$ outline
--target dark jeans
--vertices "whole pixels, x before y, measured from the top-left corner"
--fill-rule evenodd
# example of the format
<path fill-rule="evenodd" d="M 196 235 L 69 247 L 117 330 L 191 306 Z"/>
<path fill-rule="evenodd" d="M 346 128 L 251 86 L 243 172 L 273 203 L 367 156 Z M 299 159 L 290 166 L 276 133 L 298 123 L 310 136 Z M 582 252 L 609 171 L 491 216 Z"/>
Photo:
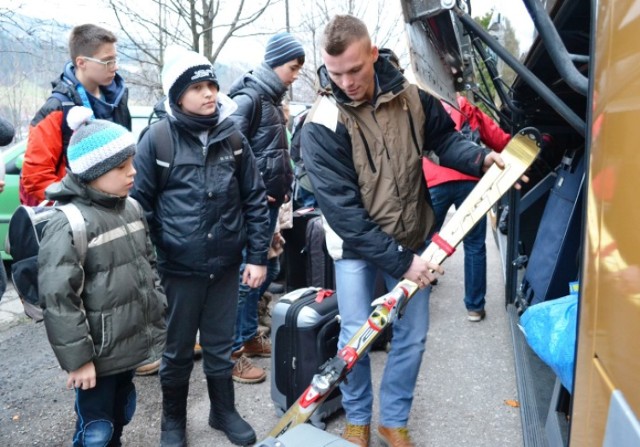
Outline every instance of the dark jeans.
<path fill-rule="evenodd" d="M 75 411 L 77 415 L 76 428 L 73 440 L 73 447 L 86 447 L 121 446 L 120 439 L 123 427 L 131 421 L 136 409 L 136 391 L 133 382 L 134 370 L 108 376 L 98 377 L 94 388 L 88 390 L 76 389 Z"/>
<path fill-rule="evenodd" d="M 477 224 L 467 235 L 463 240 L 464 250 L 465 305 L 468 311 L 478 311 L 484 309 L 486 290 L 486 218 L 482 218 Z M 473 188 L 477 185 L 477 181 L 453 181 L 429 188 L 436 220 L 436 232 L 441 229 L 448 210 L 453 204 L 457 210 Z"/>
<path fill-rule="evenodd" d="M 167 386 L 182 386 L 188 383 L 194 363 L 193 352 L 198 330 L 200 331 L 200 344 L 202 348 L 204 373 L 208 377 L 229 377 L 234 366 L 230 358 L 234 335 L 234 326 L 237 307 L 238 282 L 237 278 L 238 264 L 228 267 L 225 273 L 214 279 L 193 276 L 187 277 L 162 274 L 162 282 L 167 298 L 168 305 L 167 324 L 167 340 L 159 373 L 161 384 Z"/>
<path fill-rule="evenodd" d="M 267 289 L 271 282 L 276 279 L 280 271 L 279 258 L 275 257 L 268 261 L 267 268 L 267 275 L 263 284 L 257 288 L 251 288 L 245 284 L 242 284 L 242 277 L 245 266 L 245 262 L 241 265 L 239 273 L 239 283 L 238 306 L 236 319 L 235 338 L 233 351 L 240 349 L 244 343 L 252 338 L 257 334 L 258 324 L 258 302 Z M 278 219 L 279 207 L 269 207 L 270 223 L 269 229 L 270 235 L 274 233 Z"/>

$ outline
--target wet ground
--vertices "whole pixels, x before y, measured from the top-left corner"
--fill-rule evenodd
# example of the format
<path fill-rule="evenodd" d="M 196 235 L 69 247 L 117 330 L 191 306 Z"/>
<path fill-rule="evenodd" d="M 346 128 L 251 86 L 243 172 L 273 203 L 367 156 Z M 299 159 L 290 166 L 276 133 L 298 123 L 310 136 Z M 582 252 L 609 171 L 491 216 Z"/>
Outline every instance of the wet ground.
<path fill-rule="evenodd" d="M 416 445 L 422 447 L 455 447 L 462 446 L 485 447 L 519 447 L 523 445 L 517 397 L 511 339 L 504 307 L 504 286 L 499 258 L 491 235 L 487 238 L 488 254 L 488 276 L 487 319 L 480 323 L 468 323 L 463 303 L 462 247 L 444 265 L 446 273 L 433 290 L 430 307 L 431 325 L 421 371 L 416 389 L 409 427 Z M 60 369 L 47 341 L 43 325 L 33 323 L 23 315 L 20 302 L 10 289 L 0 302 L 0 446 L 69 446 L 75 421 L 73 409 L 74 393 L 65 389 L 65 373 Z M 138 396 L 137 411 L 131 424 L 124 429 L 123 443 L 127 446 L 158 446 L 160 430 L 161 398 L 158 376 L 136 377 Z M 209 405 L 202 369 L 198 361 L 192 375 L 188 409 L 188 440 L 191 447 L 231 446 L 224 436 L 207 425 Z M 264 438 L 278 420 L 270 396 L 269 377 L 266 382 L 256 385 L 236 385 L 237 407 L 258 433 L 259 438 Z M 386 356 L 385 352 L 373 352 L 374 379 L 378 384 Z M 340 412 L 328 420 L 327 430 L 339 434 L 344 425 L 344 414 Z M 256 363 L 265 368 L 271 375 L 270 359 L 256 359 Z M 383 445 L 374 437 L 370 446 L 378 447 Z"/>

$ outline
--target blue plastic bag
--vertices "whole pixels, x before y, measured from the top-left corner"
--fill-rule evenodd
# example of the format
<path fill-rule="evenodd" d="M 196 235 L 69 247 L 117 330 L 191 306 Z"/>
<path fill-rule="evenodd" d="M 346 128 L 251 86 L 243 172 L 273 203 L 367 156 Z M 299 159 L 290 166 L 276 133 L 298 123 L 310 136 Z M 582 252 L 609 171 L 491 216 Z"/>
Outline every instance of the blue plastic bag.
<path fill-rule="evenodd" d="M 556 374 L 565 388 L 570 392 L 572 391 L 575 356 L 578 296 L 577 294 L 572 294 L 565 297 L 543 302 L 529 307 L 520 318 L 520 326 L 530 347 Z"/>

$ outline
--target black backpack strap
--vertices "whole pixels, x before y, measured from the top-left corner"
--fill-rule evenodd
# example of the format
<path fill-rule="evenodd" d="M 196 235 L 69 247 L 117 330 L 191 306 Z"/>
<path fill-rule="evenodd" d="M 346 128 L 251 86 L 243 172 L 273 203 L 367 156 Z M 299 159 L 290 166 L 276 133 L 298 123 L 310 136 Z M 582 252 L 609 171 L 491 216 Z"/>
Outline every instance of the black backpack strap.
<path fill-rule="evenodd" d="M 67 117 L 70 109 L 76 105 L 76 103 L 63 93 L 54 91 L 50 96 L 60 101 L 62 108 L 63 115 L 62 120 L 62 145 L 64 157 L 62 157 L 58 160 L 57 167 L 66 159 L 66 152 L 73 130 L 69 126 L 67 122 Z"/>
<path fill-rule="evenodd" d="M 239 176 L 242 169 L 243 143 L 242 134 L 238 130 L 234 130 L 228 138 L 229 143 L 230 142 L 235 160 L 236 168 L 235 173 Z"/>
<path fill-rule="evenodd" d="M 233 98 L 239 95 L 244 95 L 248 96 L 251 100 L 252 104 L 252 114 L 250 118 L 249 127 L 247 137 L 249 139 L 253 138 L 257 132 L 258 128 L 259 128 L 262 116 L 262 104 L 261 95 L 255 90 L 251 88 L 246 87 L 237 91 L 229 97 Z"/>
<path fill-rule="evenodd" d="M 139 137 L 139 141 L 148 131 L 151 144 L 155 153 L 156 182 L 158 191 L 162 191 L 166 186 L 173 163 L 174 155 L 173 139 L 171 133 L 169 119 L 166 117 L 152 123 L 143 130 Z"/>

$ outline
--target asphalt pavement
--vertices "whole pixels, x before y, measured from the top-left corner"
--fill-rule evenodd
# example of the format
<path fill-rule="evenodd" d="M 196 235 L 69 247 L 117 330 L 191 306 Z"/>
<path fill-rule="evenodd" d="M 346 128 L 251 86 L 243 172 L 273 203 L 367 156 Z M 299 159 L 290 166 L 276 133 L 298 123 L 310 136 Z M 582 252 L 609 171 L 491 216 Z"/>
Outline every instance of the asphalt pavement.
<path fill-rule="evenodd" d="M 444 265 L 446 273 L 432 291 L 430 309 L 430 331 L 415 394 L 409 427 L 416 445 L 422 447 L 519 447 L 523 444 L 511 339 L 504 303 L 504 284 L 499 257 L 492 235 L 487 233 L 488 273 L 487 318 L 479 323 L 467 322 L 463 301 L 463 246 Z M 65 373 L 60 369 L 48 343 L 43 325 L 34 323 L 25 316 L 19 300 L 11 286 L 0 302 L 0 446 L 69 446 L 76 420 L 73 410 L 74 393 L 65 389 Z M 160 430 L 161 398 L 158 376 L 136 377 L 138 396 L 137 410 L 132 422 L 125 429 L 122 442 L 126 446 L 158 446 Z M 201 364 L 197 360 L 191 380 L 188 407 L 188 439 L 190 447 L 231 446 L 224 436 L 207 425 L 209 405 Z M 236 400 L 239 411 L 255 429 L 259 439 L 264 438 L 278 420 L 270 398 L 269 376 L 265 383 L 254 385 L 236 384 Z M 376 388 L 379 383 L 386 356 L 385 352 L 373 352 L 372 363 Z M 339 434 L 346 423 L 341 411 L 327 421 L 327 431 Z M 271 374 L 270 358 L 253 360 Z M 373 436 L 371 447 L 384 445 Z"/>

